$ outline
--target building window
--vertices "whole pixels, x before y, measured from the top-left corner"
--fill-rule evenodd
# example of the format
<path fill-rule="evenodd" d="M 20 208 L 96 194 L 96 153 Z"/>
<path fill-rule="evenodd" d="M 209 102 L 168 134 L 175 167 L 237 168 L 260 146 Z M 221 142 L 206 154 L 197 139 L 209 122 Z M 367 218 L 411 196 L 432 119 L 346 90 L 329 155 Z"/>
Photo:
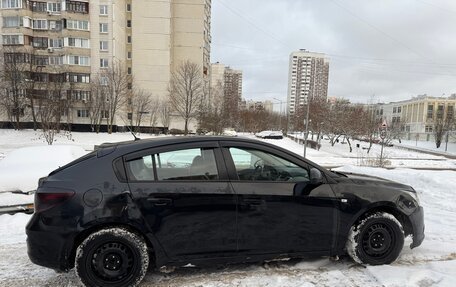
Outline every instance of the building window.
<path fill-rule="evenodd" d="M 101 118 L 105 119 L 109 118 L 109 111 L 107 110 L 101 110 Z"/>
<path fill-rule="evenodd" d="M 65 46 L 80 48 L 90 48 L 90 43 L 89 39 L 79 38 L 65 38 Z"/>
<path fill-rule="evenodd" d="M 9 28 L 20 27 L 22 18 L 21 18 L 17 16 L 12 16 L 10 17 L 3 17 L 3 27 L 5 28 Z"/>
<path fill-rule="evenodd" d="M 433 127 L 430 125 L 426 125 L 425 128 L 425 132 L 428 133 L 432 133 L 433 131 Z"/>
<path fill-rule="evenodd" d="M 108 33 L 108 24 L 106 23 L 101 23 L 99 24 L 100 32 L 101 33 Z"/>
<path fill-rule="evenodd" d="M 133 114 L 132 113 L 128 113 L 127 115 L 127 119 L 130 120 L 132 120 L 132 116 Z"/>
<path fill-rule="evenodd" d="M 77 110 L 77 117 L 80 118 L 88 118 L 89 116 L 89 111 L 87 110 Z"/>
<path fill-rule="evenodd" d="M 108 59 L 103 58 L 101 59 L 100 60 L 100 68 L 107 68 L 109 67 L 109 63 Z"/>
<path fill-rule="evenodd" d="M 443 119 L 444 115 L 444 105 L 438 105 L 437 112 L 437 119 Z"/>
<path fill-rule="evenodd" d="M 24 36 L 22 35 L 3 35 L 2 38 L 2 44 L 5 45 L 20 45 L 24 44 Z"/>
<path fill-rule="evenodd" d="M 133 5 L 129 4 L 126 4 L 126 10 L 127 12 L 131 12 L 131 6 Z"/>
<path fill-rule="evenodd" d="M 102 76 L 101 78 L 100 76 L 100 84 L 103 86 L 108 86 L 108 78 L 106 76 Z"/>
<path fill-rule="evenodd" d="M 63 56 L 50 56 L 49 59 L 49 64 L 52 65 L 63 65 Z"/>
<path fill-rule="evenodd" d="M 393 113 L 396 113 L 397 112 L 397 108 L 395 107 L 393 107 Z"/>
<path fill-rule="evenodd" d="M 67 95 L 69 95 L 71 99 L 75 100 L 76 101 L 81 101 L 85 102 L 90 101 L 90 95 L 91 97 L 90 91 L 76 90 L 69 90 L 68 92 L 67 90 Z"/>
<path fill-rule="evenodd" d="M 84 2 L 72 1 L 66 1 L 66 10 L 70 12 L 84 13 L 88 13 L 89 7 L 89 3 Z"/>
<path fill-rule="evenodd" d="M 127 59 L 131 59 L 132 57 L 132 53 L 133 52 L 129 51 L 127 53 Z"/>
<path fill-rule="evenodd" d="M 130 67 L 127 68 L 127 72 L 130 76 L 132 73 L 132 68 Z"/>
<path fill-rule="evenodd" d="M 48 29 L 47 20 L 45 19 L 37 19 L 32 21 L 32 28 L 35 29 L 46 30 Z"/>
<path fill-rule="evenodd" d="M 108 51 L 108 41 L 100 41 L 100 51 Z"/>
<path fill-rule="evenodd" d="M 127 36 L 127 43 L 131 44 L 132 42 L 132 36 L 128 35 L 130 36 Z"/>
<path fill-rule="evenodd" d="M 67 76 L 67 81 L 73 83 L 90 83 L 90 74 L 81 74 L 69 73 Z"/>
<path fill-rule="evenodd" d="M 127 20 L 127 28 L 131 28 L 132 25 L 132 21 L 131 20 Z"/>
<path fill-rule="evenodd" d="M 61 3 L 47 3 L 48 6 L 47 9 L 49 12 L 57 13 L 61 12 Z"/>
<path fill-rule="evenodd" d="M 5 9 L 22 8 L 22 0 L 2 0 L 2 8 Z"/>
<path fill-rule="evenodd" d="M 62 48 L 63 46 L 63 39 L 49 39 L 49 47 L 56 48 Z"/>
<path fill-rule="evenodd" d="M 56 31 L 60 31 L 62 28 L 62 22 L 60 21 L 49 21 L 49 30 Z"/>
<path fill-rule="evenodd" d="M 100 5 L 100 15 L 108 15 L 108 6 L 106 5 Z"/>
<path fill-rule="evenodd" d="M 89 66 L 90 66 L 90 57 L 86 56 L 79 56 L 69 55 L 68 58 L 68 64 L 71 65 Z"/>
<path fill-rule="evenodd" d="M 31 61 L 31 54 L 25 53 L 4 53 L 4 59 L 5 63 L 30 63 Z"/>
<path fill-rule="evenodd" d="M 89 21 L 80 20 L 71 20 L 67 19 L 66 22 L 66 27 L 67 29 L 80 30 L 89 31 Z"/>
<path fill-rule="evenodd" d="M 427 113 L 427 117 L 428 119 L 432 119 L 433 117 L 433 105 L 428 105 Z"/>
<path fill-rule="evenodd" d="M 34 56 L 33 57 L 33 64 L 39 66 L 45 66 L 49 64 L 49 57 L 47 56 L 40 56 L 36 55 Z"/>
<path fill-rule="evenodd" d="M 46 12 L 47 8 L 47 3 L 45 2 L 38 2 L 34 1 L 32 2 L 31 3 L 31 10 L 34 12 Z"/>
<path fill-rule="evenodd" d="M 447 109 L 447 120 L 452 120 L 454 117 L 454 106 L 448 106 Z"/>
<path fill-rule="evenodd" d="M 132 83 L 128 83 L 127 85 L 127 89 L 131 90 L 132 88 Z"/>
<path fill-rule="evenodd" d="M 401 113 L 401 107 L 397 107 L 397 113 Z"/>

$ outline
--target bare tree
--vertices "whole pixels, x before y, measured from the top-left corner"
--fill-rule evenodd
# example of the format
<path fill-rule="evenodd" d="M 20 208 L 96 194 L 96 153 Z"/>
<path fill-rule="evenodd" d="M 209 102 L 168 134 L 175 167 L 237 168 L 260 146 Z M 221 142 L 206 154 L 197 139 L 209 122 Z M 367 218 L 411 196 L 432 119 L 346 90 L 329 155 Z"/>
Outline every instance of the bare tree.
<path fill-rule="evenodd" d="M 223 103 L 224 96 L 223 92 L 222 83 L 218 83 L 218 84 L 211 88 L 209 97 L 207 105 L 204 105 L 200 113 L 199 124 L 199 128 L 203 131 L 208 132 L 212 132 L 217 135 L 222 134 L 225 127 L 228 127 L 228 123 L 224 120 L 223 113 L 224 101 Z"/>
<path fill-rule="evenodd" d="M 344 136 L 347 141 L 349 147 L 349 151 L 352 152 L 353 150 L 350 139 L 354 139 L 364 134 L 364 127 L 363 123 L 365 118 L 364 114 L 364 110 L 362 106 L 358 106 L 346 105 L 343 111 L 343 118 L 341 118 L 341 123 L 340 127 Z"/>
<path fill-rule="evenodd" d="M 345 115 L 346 109 L 347 111 L 348 102 L 344 100 L 337 100 L 334 104 L 328 107 L 326 113 L 327 113 L 323 123 L 324 128 L 324 132 L 329 139 L 332 146 L 334 146 L 338 139 L 345 133 L 343 128 Z"/>
<path fill-rule="evenodd" d="M 184 134 L 188 134 L 188 127 L 189 121 L 197 116 L 203 95 L 203 75 L 200 68 L 197 64 L 187 61 L 177 67 L 176 71 L 172 71 L 169 89 L 169 97 L 171 106 L 179 115 L 184 121 Z"/>
<path fill-rule="evenodd" d="M 0 103 L 6 112 L 9 119 L 15 129 L 20 129 L 20 123 L 22 118 L 26 115 L 25 111 L 27 106 L 27 98 L 26 94 L 27 86 L 27 79 L 30 79 L 30 72 L 31 56 L 25 48 L 4 46 L 1 52 L 0 89 Z"/>
<path fill-rule="evenodd" d="M 169 102 L 161 100 L 158 104 L 158 112 L 160 120 L 161 123 L 164 128 L 168 128 L 170 124 L 170 114 L 171 110 Z"/>
<path fill-rule="evenodd" d="M 112 133 L 116 114 L 121 107 L 124 106 L 127 101 L 129 93 L 130 93 L 133 85 L 133 80 L 131 75 L 128 75 L 126 67 L 124 63 L 119 60 L 114 60 L 111 67 L 102 70 L 99 75 L 100 79 L 100 83 L 106 90 L 106 109 L 108 118 L 107 119 L 107 127 L 108 133 Z"/>
<path fill-rule="evenodd" d="M 152 117 L 156 117 L 156 112 L 151 114 L 152 107 L 157 105 L 153 105 L 152 95 L 144 90 L 136 90 L 132 95 L 131 101 L 132 113 L 131 121 L 131 125 L 136 133 L 139 133 L 141 124 L 145 116 L 147 115 L 151 116 L 151 123 L 152 121 Z"/>
<path fill-rule="evenodd" d="M 88 99 L 87 106 L 88 106 L 90 123 L 92 132 L 99 133 L 103 118 L 104 114 L 107 108 L 107 101 L 108 97 L 107 94 L 109 90 L 106 86 L 106 84 L 99 75 L 92 77 L 90 87 L 90 99 Z"/>
<path fill-rule="evenodd" d="M 51 145 L 54 141 L 55 136 L 60 130 L 62 112 L 66 109 L 65 105 L 66 99 L 64 98 L 65 84 L 65 75 L 62 70 L 56 68 L 53 73 L 47 74 L 46 82 L 46 89 L 42 96 L 37 99 L 38 103 L 38 114 L 41 124 L 43 134 L 48 144 Z"/>

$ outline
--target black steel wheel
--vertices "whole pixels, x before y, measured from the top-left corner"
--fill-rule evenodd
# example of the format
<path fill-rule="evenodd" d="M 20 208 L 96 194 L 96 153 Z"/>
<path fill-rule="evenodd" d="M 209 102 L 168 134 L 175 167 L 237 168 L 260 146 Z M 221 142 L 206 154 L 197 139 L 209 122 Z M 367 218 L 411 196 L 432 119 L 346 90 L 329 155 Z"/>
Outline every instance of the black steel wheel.
<path fill-rule="evenodd" d="M 81 243 L 77 250 L 76 259 L 76 271 L 82 283 L 86 286 L 136 286 L 142 279 L 146 273 L 149 261 L 147 246 L 143 239 L 139 236 L 123 228 L 111 228 L 96 232 L 91 235 Z"/>
<path fill-rule="evenodd" d="M 353 226 L 350 231 L 346 247 L 349 254 L 356 262 L 373 265 L 389 264 L 397 259 L 404 245 L 404 233 L 401 223 L 391 214 L 378 212 L 365 218 Z"/>

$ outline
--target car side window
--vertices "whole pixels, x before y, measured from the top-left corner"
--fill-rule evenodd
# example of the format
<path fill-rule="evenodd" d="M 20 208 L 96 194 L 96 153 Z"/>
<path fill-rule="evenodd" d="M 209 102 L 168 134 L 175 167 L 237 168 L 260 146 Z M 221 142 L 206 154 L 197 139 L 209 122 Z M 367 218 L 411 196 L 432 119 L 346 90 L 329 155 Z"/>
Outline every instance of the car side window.
<path fill-rule="evenodd" d="M 139 181 L 150 181 L 154 180 L 153 166 L 152 157 L 151 155 L 149 155 L 129 161 L 126 163 L 127 171 L 129 175 L 130 180 Z"/>
<path fill-rule="evenodd" d="M 289 161 L 267 152 L 253 149 L 233 148 L 229 148 L 239 180 L 244 181 L 275 181 L 298 182 L 302 182 L 309 181 L 309 174 L 308 170 L 297 165 Z"/>
<path fill-rule="evenodd" d="M 158 180 L 215 180 L 219 179 L 218 172 L 213 149 L 194 148 L 192 149 L 179 150 L 155 154 L 155 161 Z"/>

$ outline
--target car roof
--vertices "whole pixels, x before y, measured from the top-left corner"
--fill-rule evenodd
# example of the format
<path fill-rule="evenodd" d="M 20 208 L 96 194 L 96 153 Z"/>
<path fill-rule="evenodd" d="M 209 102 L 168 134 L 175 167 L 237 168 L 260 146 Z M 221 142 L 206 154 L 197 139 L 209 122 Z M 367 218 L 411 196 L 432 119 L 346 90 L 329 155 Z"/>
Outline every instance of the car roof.
<path fill-rule="evenodd" d="M 266 145 L 270 144 L 254 139 L 240 137 L 220 136 L 163 136 L 152 138 L 119 142 L 109 143 L 104 143 L 96 148 L 100 149 L 116 147 L 117 150 L 121 150 L 123 152 L 132 152 L 138 150 L 146 149 L 160 146 L 176 144 L 181 143 L 202 142 L 215 141 L 234 141 L 239 142 L 258 143 Z"/>

